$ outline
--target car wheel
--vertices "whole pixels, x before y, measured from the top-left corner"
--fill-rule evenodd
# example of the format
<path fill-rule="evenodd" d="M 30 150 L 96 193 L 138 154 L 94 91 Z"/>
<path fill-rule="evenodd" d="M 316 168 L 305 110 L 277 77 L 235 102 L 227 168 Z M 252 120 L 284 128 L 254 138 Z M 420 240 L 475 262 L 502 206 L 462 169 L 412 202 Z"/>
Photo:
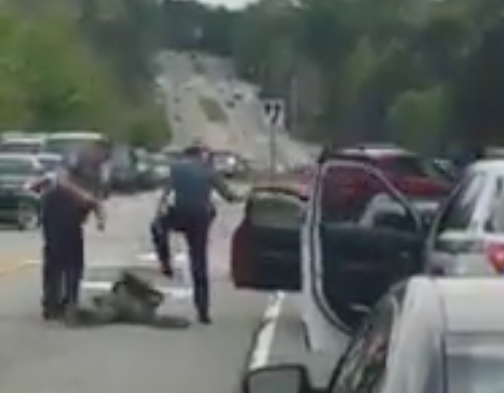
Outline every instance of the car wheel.
<path fill-rule="evenodd" d="M 35 204 L 29 203 L 21 203 L 18 207 L 17 218 L 17 226 L 19 230 L 27 230 L 37 228 L 40 224 L 40 217 L 39 212 Z"/>

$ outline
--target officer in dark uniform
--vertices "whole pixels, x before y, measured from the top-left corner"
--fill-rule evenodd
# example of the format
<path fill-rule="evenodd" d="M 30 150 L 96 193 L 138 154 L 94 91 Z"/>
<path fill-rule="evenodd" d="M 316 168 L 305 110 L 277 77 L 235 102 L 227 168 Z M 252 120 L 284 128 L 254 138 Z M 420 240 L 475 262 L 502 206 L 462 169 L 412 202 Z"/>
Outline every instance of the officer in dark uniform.
<path fill-rule="evenodd" d="M 105 147 L 97 144 L 92 144 L 78 152 L 55 177 L 42 196 L 42 228 L 44 245 L 43 250 L 43 318 L 48 319 L 58 319 L 62 317 L 70 324 L 76 323 L 80 284 L 83 275 L 84 265 L 84 241 L 83 226 L 90 212 L 95 212 L 99 228 L 103 229 L 104 219 L 100 196 L 100 166 L 106 158 Z"/>
<path fill-rule="evenodd" d="M 205 149 L 198 145 L 193 145 L 185 150 L 185 158 L 173 164 L 171 168 L 170 179 L 167 183 L 158 206 L 158 214 L 151 226 L 151 233 L 154 246 L 165 275 L 172 276 L 172 267 L 170 259 L 169 240 L 169 230 L 176 230 L 184 234 L 189 248 L 191 273 L 194 289 L 194 303 L 200 323 L 211 324 L 208 273 L 208 261 L 207 250 L 210 226 L 215 214 L 215 208 L 212 203 L 211 198 L 213 190 L 217 191 L 223 198 L 230 202 L 239 201 L 239 197 L 232 192 L 225 183 L 213 170 L 205 159 Z M 167 208 L 168 198 L 173 194 L 173 202 Z"/>

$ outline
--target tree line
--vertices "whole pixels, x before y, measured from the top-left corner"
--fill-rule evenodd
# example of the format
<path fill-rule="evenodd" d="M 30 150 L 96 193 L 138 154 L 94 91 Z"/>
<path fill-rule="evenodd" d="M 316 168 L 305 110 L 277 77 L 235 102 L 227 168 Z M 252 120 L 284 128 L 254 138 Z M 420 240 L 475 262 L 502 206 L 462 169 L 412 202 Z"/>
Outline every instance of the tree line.
<path fill-rule="evenodd" d="M 504 2 L 496 0 L 453 0 L 431 1 L 387 0 L 303 0 L 292 2 L 285 0 L 264 0 L 238 12 L 233 12 L 175 0 L 166 0 L 162 16 L 166 26 L 161 36 L 166 44 L 186 49 L 197 49 L 231 57 L 240 75 L 260 84 L 265 96 L 283 97 L 287 101 L 292 131 L 308 138 L 345 142 L 360 140 L 392 140 L 414 148 L 429 151 L 446 151 L 456 146 L 504 143 Z"/>
<path fill-rule="evenodd" d="M 48 131 L 86 129 L 104 132 L 120 139 L 141 143 L 167 139 L 169 132 L 163 107 L 154 102 L 151 71 L 147 72 L 149 58 L 134 63 L 124 58 L 124 53 L 145 50 L 145 45 L 137 45 L 127 33 L 133 22 L 125 9 L 127 0 L 100 2 L 102 8 L 89 11 L 88 7 L 93 1 L 83 1 L 47 0 L 35 2 L 26 0 L 0 0 L 0 130 L 25 130 Z M 125 69 L 127 65 L 137 69 Z"/>

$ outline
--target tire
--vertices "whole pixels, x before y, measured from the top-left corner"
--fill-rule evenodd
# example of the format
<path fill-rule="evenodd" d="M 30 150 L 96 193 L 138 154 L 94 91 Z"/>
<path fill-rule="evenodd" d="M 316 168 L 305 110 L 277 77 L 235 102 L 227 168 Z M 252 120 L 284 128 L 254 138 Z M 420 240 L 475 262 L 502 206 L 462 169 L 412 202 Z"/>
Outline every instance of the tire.
<path fill-rule="evenodd" d="M 40 224 L 40 216 L 38 208 L 37 209 L 36 204 L 28 202 L 21 202 L 18 207 L 18 210 L 16 220 L 16 226 L 20 231 L 24 231 L 37 228 Z"/>

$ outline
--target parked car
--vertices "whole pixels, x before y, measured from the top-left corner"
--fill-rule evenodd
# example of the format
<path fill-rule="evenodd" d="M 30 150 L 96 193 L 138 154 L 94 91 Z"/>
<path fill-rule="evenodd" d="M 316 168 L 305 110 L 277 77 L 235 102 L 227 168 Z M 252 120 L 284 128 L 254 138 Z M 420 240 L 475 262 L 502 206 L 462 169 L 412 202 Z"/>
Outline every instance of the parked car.
<path fill-rule="evenodd" d="M 0 221 L 14 225 L 21 230 L 33 228 L 39 224 L 39 195 L 34 187 L 45 174 L 45 170 L 36 157 L 32 155 L 24 154 L 5 153 L 0 155 Z"/>
<path fill-rule="evenodd" d="M 143 150 L 136 150 L 135 153 L 136 175 L 136 185 L 139 190 L 150 190 L 155 188 L 157 184 L 154 166 L 150 157 L 149 153 Z"/>
<path fill-rule="evenodd" d="M 38 153 L 33 156 L 38 160 L 45 173 L 52 174 L 56 172 L 61 166 L 63 162 L 63 158 L 60 155 L 48 153 Z"/>
<path fill-rule="evenodd" d="M 2 140 L 0 143 L 0 153 L 18 153 L 37 154 L 43 151 L 45 139 L 45 137 L 39 136 L 35 136 L 25 135 L 23 136 L 14 136 L 2 138 Z"/>
<path fill-rule="evenodd" d="M 447 175 L 446 171 L 435 164 L 433 160 L 393 145 L 388 145 L 365 144 L 347 148 L 332 149 L 330 148 L 323 151 L 319 159 L 320 163 L 327 160 L 336 160 L 334 159 L 356 161 L 368 164 L 383 172 L 389 181 L 393 183 L 396 188 L 407 196 L 425 197 L 429 196 L 434 198 L 446 196 L 451 190 L 454 184 L 454 180 L 451 175 Z M 363 190 L 356 190 L 360 192 L 366 192 Z"/>
<path fill-rule="evenodd" d="M 443 204 L 440 213 L 434 221 L 427 240 L 427 272 L 434 274 L 463 276 L 468 275 L 481 275 L 500 276 L 504 274 L 504 160 L 484 160 L 477 162 L 468 168 L 449 199 Z"/>
<path fill-rule="evenodd" d="M 129 193 L 138 191 L 137 180 L 137 165 L 136 156 L 132 147 L 126 144 L 115 144 L 111 150 L 110 167 L 110 187 L 112 192 L 124 192 Z"/>
<path fill-rule="evenodd" d="M 501 391 L 504 384 L 502 369 L 504 365 L 504 316 L 499 312 L 504 294 L 504 287 L 500 281 L 485 279 L 437 279 L 418 277 L 394 286 L 381 300 L 360 325 L 342 357 L 334 357 L 335 368 L 327 386 L 313 386 L 308 369 L 304 364 L 281 364 L 253 370 L 244 377 L 242 392 L 247 393 L 368 393 L 488 393 Z"/>
<path fill-rule="evenodd" d="M 148 156 L 148 159 L 152 168 L 153 175 L 153 179 L 156 186 L 160 186 L 169 178 L 170 174 L 170 164 L 167 157 L 163 154 L 159 153 L 153 153 Z"/>

